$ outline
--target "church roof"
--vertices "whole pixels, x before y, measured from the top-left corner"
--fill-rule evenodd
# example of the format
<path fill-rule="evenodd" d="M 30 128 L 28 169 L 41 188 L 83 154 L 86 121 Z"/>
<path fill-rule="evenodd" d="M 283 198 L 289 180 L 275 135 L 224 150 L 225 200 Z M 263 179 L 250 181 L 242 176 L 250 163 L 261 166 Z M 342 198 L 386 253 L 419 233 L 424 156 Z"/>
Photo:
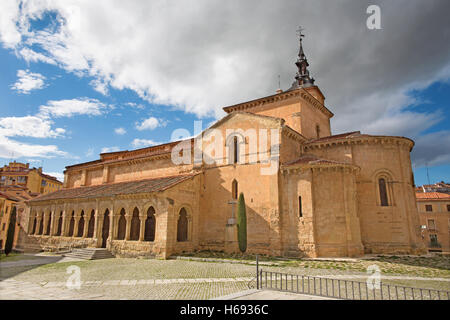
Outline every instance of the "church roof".
<path fill-rule="evenodd" d="M 302 155 L 302 156 L 292 161 L 284 163 L 283 165 L 284 167 L 298 165 L 303 164 L 307 165 L 322 164 L 328 164 L 337 165 L 335 164 L 342 165 L 350 165 L 350 164 L 343 162 L 336 161 L 322 158 L 320 158 L 314 155 Z"/>
<path fill-rule="evenodd" d="M 188 179 L 192 178 L 195 174 L 191 174 L 187 175 L 182 175 L 176 176 L 155 178 L 135 181 L 115 183 L 81 187 L 64 189 L 37 197 L 27 202 L 36 202 L 40 201 L 64 199 L 85 198 L 91 198 L 108 197 L 120 195 L 135 194 L 156 192 L 165 190 Z"/>

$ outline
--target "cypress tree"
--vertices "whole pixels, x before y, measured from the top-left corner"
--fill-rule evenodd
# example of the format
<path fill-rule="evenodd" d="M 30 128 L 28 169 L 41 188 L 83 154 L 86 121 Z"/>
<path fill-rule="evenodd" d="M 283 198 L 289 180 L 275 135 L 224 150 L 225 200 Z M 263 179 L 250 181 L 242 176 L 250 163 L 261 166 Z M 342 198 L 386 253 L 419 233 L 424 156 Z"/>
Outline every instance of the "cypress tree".
<path fill-rule="evenodd" d="M 239 248 L 241 252 L 245 252 L 247 248 L 247 227 L 246 210 L 245 201 L 243 193 L 240 193 L 238 201 L 238 219 L 237 226 L 238 236 L 238 240 Z"/>
<path fill-rule="evenodd" d="M 7 238 L 5 243 L 5 247 L 4 251 L 6 256 L 12 251 L 14 237 L 16 220 L 16 208 L 14 205 L 11 211 L 10 217 L 7 234 Z"/>

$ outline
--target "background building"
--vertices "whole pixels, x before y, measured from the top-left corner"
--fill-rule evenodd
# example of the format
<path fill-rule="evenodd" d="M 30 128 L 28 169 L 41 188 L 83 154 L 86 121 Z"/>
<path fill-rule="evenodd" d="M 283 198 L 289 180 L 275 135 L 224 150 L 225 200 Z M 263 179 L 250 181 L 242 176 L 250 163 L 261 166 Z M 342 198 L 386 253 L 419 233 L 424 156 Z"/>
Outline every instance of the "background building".
<path fill-rule="evenodd" d="M 420 193 L 421 192 L 436 192 L 450 194 L 450 184 L 443 181 L 433 184 L 431 184 L 420 186 L 416 188 L 416 192 Z"/>
<path fill-rule="evenodd" d="M 20 186 L 26 188 L 30 192 L 44 194 L 56 191 L 61 189 L 63 184 L 54 177 L 43 173 L 42 171 L 42 167 L 36 168 L 30 168 L 29 163 L 21 163 L 14 161 L 0 169 L 0 190 L 5 190 L 1 187 L 14 186 Z"/>
<path fill-rule="evenodd" d="M 420 192 L 416 194 L 418 211 L 419 211 L 421 225 L 427 227 L 422 229 L 422 236 L 427 247 L 430 252 L 450 252 L 450 195 L 448 194 L 436 192 Z"/>

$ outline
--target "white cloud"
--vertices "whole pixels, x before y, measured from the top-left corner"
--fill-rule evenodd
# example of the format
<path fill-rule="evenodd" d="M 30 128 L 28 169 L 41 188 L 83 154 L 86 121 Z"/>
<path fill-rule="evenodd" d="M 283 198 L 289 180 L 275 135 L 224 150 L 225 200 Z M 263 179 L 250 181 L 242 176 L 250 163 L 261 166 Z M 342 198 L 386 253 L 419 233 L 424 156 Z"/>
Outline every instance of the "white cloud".
<path fill-rule="evenodd" d="M 133 140 L 131 144 L 134 148 L 140 148 L 157 145 L 162 144 L 159 142 L 154 142 L 153 140 L 143 139 L 139 139 L 137 138 Z"/>
<path fill-rule="evenodd" d="M 95 116 L 103 114 L 106 111 L 107 107 L 104 103 L 101 102 L 96 99 L 82 98 L 77 98 L 79 99 L 48 101 L 46 105 L 40 106 L 39 116 L 46 117 L 71 117 L 75 115 L 91 115 Z"/>
<path fill-rule="evenodd" d="M 18 70 L 17 75 L 18 79 L 16 83 L 10 87 L 20 93 L 24 94 L 28 94 L 32 91 L 41 89 L 45 87 L 45 81 L 46 77 L 38 73 L 33 73 L 28 70 Z"/>
<path fill-rule="evenodd" d="M 149 102 L 169 105 L 200 116 L 211 115 L 218 118 L 224 114 L 220 107 L 275 93 L 277 86 L 277 75 L 281 74 L 282 88 L 288 88 L 295 74 L 294 62 L 298 48 L 295 33 L 299 20 L 306 28 L 305 51 L 309 60 L 311 73 L 326 96 L 326 105 L 337 115 L 332 119 L 333 133 L 354 130 L 417 136 L 422 127 L 436 120 L 439 114 L 433 112 L 422 114 L 405 109 L 408 103 L 415 102 L 410 93 L 414 89 L 422 89 L 434 82 L 448 80 L 450 41 L 442 41 L 450 31 L 450 25 L 441 22 L 447 20 L 448 8 L 446 1 L 384 1 L 382 11 L 382 30 L 372 31 L 365 28 L 367 1 L 237 1 L 199 0 L 187 3 L 178 1 L 82 1 L 76 0 L 54 1 L 25 1 L 1 0 L 0 5 L 0 39 L 4 47 L 12 49 L 27 61 L 40 61 L 55 64 L 80 76 L 92 76 L 94 88 L 105 94 L 109 87 L 117 89 L 130 89 Z M 58 12 L 58 25 L 36 31 L 30 27 L 30 21 L 41 18 L 48 11 Z M 416 116 L 414 124 L 404 124 Z"/>
<path fill-rule="evenodd" d="M 56 156 L 61 157 L 69 157 L 69 153 L 59 150 L 56 145 L 43 145 L 22 143 L 14 140 L 9 139 L 3 136 L 0 136 L 0 158 L 11 158 L 13 154 L 14 158 L 28 157 L 52 158 Z"/>
<path fill-rule="evenodd" d="M 126 134 L 126 130 L 124 128 L 120 127 L 121 128 L 117 128 L 114 130 L 116 134 L 121 135 L 122 135 Z"/>
<path fill-rule="evenodd" d="M 153 130 L 157 128 L 158 127 L 162 127 L 166 126 L 167 122 L 164 120 L 153 117 L 149 117 L 140 123 L 136 123 L 136 129 L 140 131 L 147 130 Z"/>
<path fill-rule="evenodd" d="M 46 172 L 45 174 L 55 177 L 60 181 L 63 182 L 64 180 L 64 174 L 60 172 Z"/>
<path fill-rule="evenodd" d="M 108 95 L 108 85 L 106 82 L 99 79 L 95 79 L 91 81 L 90 82 L 89 84 L 98 92 L 106 96 Z"/>
<path fill-rule="evenodd" d="M 120 151 L 120 148 L 116 146 L 112 146 L 114 147 L 104 147 L 101 149 L 101 153 L 105 153 L 114 152 Z"/>
<path fill-rule="evenodd" d="M 92 147 L 88 149 L 85 154 L 86 157 L 90 157 L 94 155 L 94 147 L 93 149 Z"/>
<path fill-rule="evenodd" d="M 43 119 L 39 117 L 33 116 L 25 116 L 23 117 L 8 117 L 0 118 L 0 136 L 7 137 L 20 136 L 38 138 L 54 138 L 63 136 L 66 130 L 62 128 L 51 129 L 52 121 L 48 119 Z"/>

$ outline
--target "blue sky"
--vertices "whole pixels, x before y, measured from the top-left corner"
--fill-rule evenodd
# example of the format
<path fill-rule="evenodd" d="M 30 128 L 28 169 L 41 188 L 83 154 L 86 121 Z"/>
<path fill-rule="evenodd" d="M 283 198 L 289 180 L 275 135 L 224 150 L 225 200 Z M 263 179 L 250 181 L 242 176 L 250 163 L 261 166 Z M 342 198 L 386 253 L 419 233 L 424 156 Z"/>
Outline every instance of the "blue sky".
<path fill-rule="evenodd" d="M 436 21 L 423 26 L 419 23 L 437 15 L 446 2 L 435 1 L 434 10 L 422 10 L 420 2 L 403 17 L 401 5 L 380 1 L 383 17 L 383 29 L 376 32 L 366 30 L 364 24 L 366 4 L 348 0 L 343 7 L 321 1 L 281 2 L 292 6 L 276 5 L 263 1 L 257 9 L 248 4 L 232 1 L 228 4 L 212 1 L 185 6 L 169 2 L 142 3 L 138 1 L 120 2 L 58 1 L 31 1 L 32 5 L 13 0 L 2 0 L 0 7 L 0 96 L 0 164 L 8 163 L 11 159 L 29 163 L 61 178 L 65 166 L 97 159 L 101 151 L 129 150 L 171 141 L 171 133 L 178 128 L 184 128 L 193 133 L 194 120 L 203 120 L 203 128 L 224 115 L 221 107 L 274 93 L 280 74 L 283 89 L 289 87 L 295 73 L 294 63 L 297 50 L 295 32 L 299 19 L 306 25 L 305 49 L 313 76 L 327 98 L 326 105 L 336 114 L 331 123 L 333 134 L 360 129 L 364 133 L 408 136 L 417 141 L 412 156 L 416 185 L 427 183 L 427 166 L 431 183 L 443 180 L 450 181 L 450 82 L 450 56 L 437 34 L 446 32 Z M 415 41 L 413 33 L 420 29 L 426 37 L 428 59 L 424 59 L 423 43 Z M 342 32 L 337 42 L 333 30 L 338 27 Z M 333 15 L 323 17 L 325 4 Z M 260 24 L 270 19 L 274 23 Z"/>

